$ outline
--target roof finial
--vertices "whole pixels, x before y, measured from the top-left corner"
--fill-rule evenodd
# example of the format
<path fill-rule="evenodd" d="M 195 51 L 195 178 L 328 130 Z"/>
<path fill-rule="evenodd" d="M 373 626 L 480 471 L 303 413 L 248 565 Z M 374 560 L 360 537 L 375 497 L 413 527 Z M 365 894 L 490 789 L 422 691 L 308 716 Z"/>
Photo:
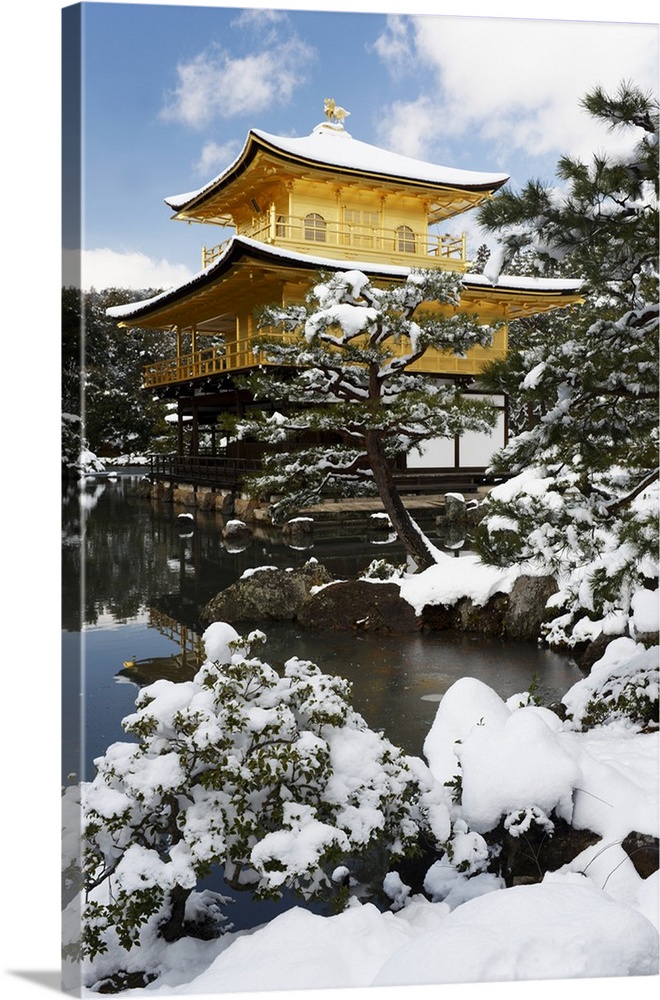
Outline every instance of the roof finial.
<path fill-rule="evenodd" d="M 349 116 L 350 112 L 341 107 L 336 105 L 334 98 L 326 98 L 324 101 L 324 106 L 325 114 L 329 121 L 341 124 L 345 118 Z"/>

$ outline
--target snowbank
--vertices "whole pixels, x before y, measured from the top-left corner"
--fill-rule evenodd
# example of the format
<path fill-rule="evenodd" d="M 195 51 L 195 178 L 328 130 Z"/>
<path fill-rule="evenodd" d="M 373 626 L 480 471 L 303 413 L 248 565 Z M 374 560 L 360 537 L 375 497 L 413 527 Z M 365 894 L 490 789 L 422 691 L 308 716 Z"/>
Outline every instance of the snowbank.
<path fill-rule="evenodd" d="M 520 886 L 483 896 L 467 902 L 444 919 L 434 928 L 400 949 L 382 966 L 372 985 L 388 985 L 511 981 L 606 976 L 654 975 L 658 970 L 658 938 L 653 925 L 640 914 L 610 899 L 577 874 L 552 878 L 538 885 Z"/>
<path fill-rule="evenodd" d="M 516 580 L 520 574 L 520 569 L 516 567 L 502 569 L 483 564 L 477 555 L 468 554 L 458 559 L 443 553 L 437 553 L 438 561 L 435 565 L 420 573 L 409 576 L 400 583 L 400 594 L 420 615 L 425 605 L 452 605 L 462 598 L 469 597 L 476 606 L 483 606 L 495 593 L 510 593 Z"/>
<path fill-rule="evenodd" d="M 337 916 L 321 917 L 300 908 L 290 910 L 254 932 L 238 936 L 190 983 L 180 983 L 180 973 L 167 972 L 155 988 L 122 991 L 123 997 L 172 996 L 250 991 L 312 990 L 357 987 L 655 975 L 658 970 L 658 935 L 652 923 L 641 913 L 611 898 L 579 874 L 549 875 L 543 883 L 492 892 L 468 901 L 452 912 L 447 905 L 415 897 L 397 913 L 380 913 L 374 905 L 357 903 Z M 199 942 L 190 944 L 190 960 L 199 952 Z M 179 947 L 178 962 L 185 968 L 186 951 Z"/>

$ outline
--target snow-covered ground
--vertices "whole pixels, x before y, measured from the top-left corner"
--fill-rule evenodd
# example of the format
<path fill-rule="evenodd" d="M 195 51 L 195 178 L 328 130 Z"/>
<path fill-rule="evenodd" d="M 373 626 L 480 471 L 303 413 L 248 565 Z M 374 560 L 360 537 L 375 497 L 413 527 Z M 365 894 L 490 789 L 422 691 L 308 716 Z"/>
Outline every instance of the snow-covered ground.
<path fill-rule="evenodd" d="M 299 908 L 290 910 L 256 931 L 223 938 L 212 944 L 183 942 L 170 946 L 161 981 L 152 988 L 124 991 L 122 997 L 174 996 L 256 991 L 331 989 L 354 987 L 502 982 L 520 980 L 611 977 L 654 975 L 658 970 L 658 933 L 651 920 L 640 912 L 640 906 L 652 912 L 658 884 L 646 885 L 633 906 L 601 891 L 590 878 L 572 872 L 549 876 L 544 883 L 491 892 L 467 901 L 452 911 L 447 903 L 432 903 L 416 897 L 396 913 L 381 913 L 371 904 L 355 904 L 337 916 L 321 917 Z"/>
<path fill-rule="evenodd" d="M 124 969 L 158 968 L 160 977 L 148 987 L 123 991 L 125 997 L 201 995 L 259 991 L 332 989 L 389 986 L 642 977 L 658 975 L 659 874 L 641 879 L 620 843 L 630 831 L 659 836 L 658 773 L 660 737 L 614 712 L 606 723 L 584 730 L 580 724 L 590 699 L 607 681 L 646 677 L 645 691 L 657 697 L 659 647 L 648 650 L 625 636 L 612 641 L 601 661 L 564 696 L 568 721 L 535 704 L 525 692 L 503 701 L 490 687 L 470 677 L 460 679 L 445 694 L 423 748 L 426 761 L 441 786 L 460 776 L 461 798 L 452 804 L 452 863 L 445 857 L 428 869 L 424 895 L 412 893 L 394 871 L 386 878 L 392 909 L 382 913 L 372 904 L 353 899 L 344 912 L 325 918 L 298 906 L 255 929 L 228 934 L 211 942 L 185 939 L 169 945 L 151 937 L 125 956 Z M 485 870 L 488 852 L 484 836 L 502 821 L 514 836 L 524 834 L 533 823 L 552 834 L 551 815 L 598 834 L 599 841 L 538 883 L 506 886 L 501 878 Z"/>

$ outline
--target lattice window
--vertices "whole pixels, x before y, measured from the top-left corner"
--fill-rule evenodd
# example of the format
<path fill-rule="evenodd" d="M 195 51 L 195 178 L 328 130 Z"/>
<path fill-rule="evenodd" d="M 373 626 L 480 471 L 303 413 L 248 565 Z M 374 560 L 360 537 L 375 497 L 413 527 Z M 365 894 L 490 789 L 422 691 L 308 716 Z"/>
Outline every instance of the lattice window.
<path fill-rule="evenodd" d="M 316 242 L 326 242 L 326 223 L 324 218 L 318 213 L 309 213 L 304 220 L 304 239 Z"/>
<path fill-rule="evenodd" d="M 396 228 L 396 248 L 398 252 L 411 253 L 416 253 L 416 244 L 414 232 L 410 227 L 403 225 Z"/>

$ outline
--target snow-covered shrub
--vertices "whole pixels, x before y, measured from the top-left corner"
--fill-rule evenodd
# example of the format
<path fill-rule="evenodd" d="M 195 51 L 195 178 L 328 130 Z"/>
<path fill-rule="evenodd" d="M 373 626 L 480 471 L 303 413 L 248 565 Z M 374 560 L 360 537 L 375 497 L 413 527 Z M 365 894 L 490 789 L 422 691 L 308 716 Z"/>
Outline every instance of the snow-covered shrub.
<path fill-rule="evenodd" d="M 554 833 L 555 825 L 540 807 L 534 805 L 512 811 L 504 818 L 504 828 L 512 837 L 517 838 L 527 833 L 535 825 L 548 834 Z"/>
<path fill-rule="evenodd" d="M 434 777 L 452 791 L 451 830 L 439 859 L 430 866 L 424 880 L 425 893 L 433 900 L 454 906 L 498 886 L 492 880 L 502 878 L 512 885 L 516 877 L 540 879 L 565 864 L 577 871 L 587 870 L 599 888 L 618 865 L 610 852 L 635 830 L 657 837 L 658 726 L 657 719 L 660 647 L 648 649 L 626 636 L 614 639 L 589 674 L 564 694 L 565 718 L 535 703 L 526 691 L 503 700 L 491 688 L 474 678 L 464 677 L 453 684 L 444 695 L 424 744 L 424 753 Z"/>
<path fill-rule="evenodd" d="M 532 706 L 511 711 L 503 724 L 474 726 L 455 749 L 462 776 L 461 814 L 471 830 L 483 835 L 495 829 L 503 819 L 537 807 L 547 817 L 552 812 L 569 822 L 571 818 L 573 792 L 580 779 L 580 770 L 566 747 L 559 718 L 548 710 Z"/>
<path fill-rule="evenodd" d="M 63 471 L 74 472 L 81 474 L 91 474 L 105 471 L 105 464 L 89 448 L 83 433 L 83 427 L 81 418 L 74 414 L 62 413 L 61 418 L 61 461 Z"/>
<path fill-rule="evenodd" d="M 660 647 L 645 648 L 628 637 L 620 637 L 609 644 L 602 658 L 594 664 L 588 677 L 579 681 L 566 693 L 562 699 L 573 722 L 585 729 L 617 721 L 623 721 L 635 729 L 658 728 L 658 696 L 660 684 L 660 672 L 659 667 Z"/>
<path fill-rule="evenodd" d="M 385 894 L 392 901 L 391 910 L 396 911 L 405 906 L 410 897 L 411 887 L 403 882 L 398 872 L 393 871 L 387 873 L 383 881 L 383 890 Z"/>
<path fill-rule="evenodd" d="M 93 959 L 118 943 L 127 952 L 147 933 L 172 941 L 187 934 L 208 936 L 215 919 L 216 934 L 221 932 L 221 900 L 202 898 L 195 891 L 198 880 L 223 865 L 226 882 L 235 887 L 249 886 L 258 897 L 277 896 L 286 885 L 308 898 L 342 892 L 331 878 L 341 864 L 359 876 L 379 858 L 379 886 L 393 858 L 415 851 L 421 828 L 433 842 L 449 836 L 449 816 L 441 788 L 421 761 L 407 757 L 379 733 L 374 732 L 350 705 L 348 682 L 323 674 L 315 664 L 294 657 L 285 664 L 282 675 L 251 653 L 263 634 L 253 633 L 244 640 L 226 623 L 213 623 L 204 635 L 207 659 L 193 681 L 182 683 L 160 680 L 140 691 L 135 712 L 123 720 L 124 729 L 134 742 L 115 742 L 96 763 L 96 778 L 82 787 L 83 868 L 86 892 L 81 949 Z"/>
<path fill-rule="evenodd" d="M 441 857 L 430 866 L 423 885 L 432 900 L 447 902 L 452 906 L 501 886 L 508 863 L 502 849 L 505 838 L 527 839 L 537 833 L 552 838 L 555 828 L 553 817 L 571 823 L 574 791 L 581 779 L 581 770 L 565 737 L 566 725 L 553 712 L 539 705 L 533 692 L 521 692 L 504 701 L 491 687 L 476 679 L 464 676 L 446 691 L 424 745 L 424 753 L 434 777 L 443 784 L 452 798 L 450 835 L 442 846 Z"/>
<path fill-rule="evenodd" d="M 443 902 L 452 910 L 468 900 L 487 893 L 504 888 L 504 880 L 497 874 L 486 872 L 467 874 L 459 869 L 445 856 L 433 864 L 426 873 L 424 880 L 424 891 L 433 903 Z"/>
<path fill-rule="evenodd" d="M 447 857 L 459 873 L 472 875 L 484 870 L 487 866 L 489 861 L 489 851 L 485 840 L 480 834 L 470 829 L 464 820 L 454 821 L 451 838 L 447 843 Z"/>

